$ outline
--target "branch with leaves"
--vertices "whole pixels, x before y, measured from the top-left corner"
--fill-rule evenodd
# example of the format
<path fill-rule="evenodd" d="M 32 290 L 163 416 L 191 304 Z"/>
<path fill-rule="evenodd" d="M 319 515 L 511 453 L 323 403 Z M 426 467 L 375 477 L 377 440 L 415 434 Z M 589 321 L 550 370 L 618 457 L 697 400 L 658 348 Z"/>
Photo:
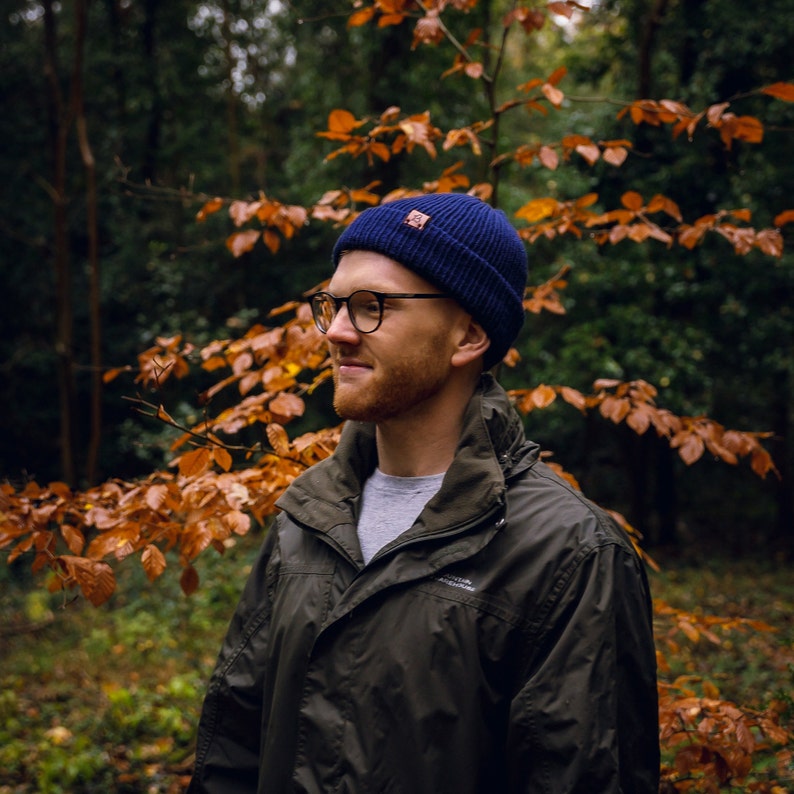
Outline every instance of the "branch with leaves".
<path fill-rule="evenodd" d="M 519 411 L 525 414 L 552 404 L 558 397 L 583 413 L 596 409 L 601 416 L 616 424 L 624 423 L 638 435 L 643 435 L 652 427 L 659 437 L 667 439 L 670 445 L 687 465 L 692 465 L 708 452 L 715 458 L 735 466 L 741 458 L 749 457 L 753 471 L 762 478 L 771 472 L 780 477 L 771 457 L 760 441 L 771 436 L 770 432 L 749 432 L 727 429 L 717 422 L 707 417 L 680 417 L 656 405 L 657 390 L 653 385 L 641 380 L 626 383 L 613 379 L 600 379 L 594 383 L 594 394 L 586 395 L 570 387 L 541 384 L 530 389 L 515 389 L 510 392 Z"/>
<path fill-rule="evenodd" d="M 766 709 L 749 708 L 721 698 L 719 688 L 710 680 L 701 676 L 687 674 L 677 676 L 671 683 L 659 682 L 660 740 L 664 757 L 661 770 L 661 790 L 675 792 L 717 791 L 723 788 L 770 794 L 784 794 L 785 779 L 792 777 L 788 768 L 794 735 L 784 724 L 782 715 L 786 710 L 785 704 L 773 700 Z M 691 613 L 675 608 L 664 602 L 654 600 L 656 644 L 679 656 L 685 642 L 695 650 L 702 641 L 716 647 L 723 644 L 722 637 L 753 632 L 772 633 L 775 628 L 761 621 Z M 767 766 L 765 778 L 748 779 L 758 757 L 763 757 Z M 671 668 L 663 651 L 656 650 L 660 672 L 669 673 Z"/>
<path fill-rule="evenodd" d="M 150 581 L 160 577 L 175 559 L 183 592 L 192 594 L 200 583 L 194 560 L 211 548 L 221 554 L 233 539 L 269 522 L 280 494 L 303 470 L 333 453 L 341 428 L 325 428 L 290 439 L 288 424 L 304 414 L 305 400 L 331 376 L 324 338 L 313 325 L 308 304 L 296 300 L 271 313 L 282 324 L 254 326 L 240 338 L 217 340 L 199 349 L 179 336 L 163 337 L 139 355 L 137 364 L 106 371 L 105 382 L 134 371 L 137 387 L 159 393 L 168 380 L 188 377 L 195 367 L 217 379 L 198 396 L 204 416 L 192 426 L 177 422 L 161 400 L 134 398 L 141 412 L 178 430 L 168 467 L 136 482 L 114 480 L 81 492 L 60 483 L 0 486 L 0 545 L 10 563 L 28 554 L 33 572 L 51 571 L 46 585 L 53 591 L 79 590 L 95 606 L 106 602 L 117 588 L 112 566 L 137 556 Z M 250 200 L 200 196 L 179 191 L 179 200 L 199 200 L 198 223 L 226 208 L 235 230 L 225 242 L 233 257 L 241 257 L 262 241 L 271 254 L 314 222 L 345 226 L 364 208 L 407 195 L 463 190 L 498 205 L 499 178 L 505 168 L 539 166 L 553 171 L 578 158 L 590 168 L 600 161 L 619 169 L 633 153 L 628 139 L 601 140 L 573 133 L 557 141 L 522 141 L 508 151 L 499 150 L 499 121 L 514 111 L 545 114 L 559 111 L 570 98 L 563 93 L 564 68 L 511 87 L 502 101 L 496 99 L 508 34 L 531 35 L 544 27 L 549 14 L 569 18 L 584 7 L 570 0 L 530 8 L 514 2 L 501 23 L 501 42 L 491 68 L 478 56 L 486 45 L 479 30 L 460 40 L 452 35 L 444 15 L 472 10 L 478 0 L 375 0 L 359 4 L 348 20 L 351 28 L 373 23 L 383 27 L 414 21 L 414 47 L 448 42 L 454 55 L 443 77 L 468 79 L 484 88 L 491 116 L 443 132 L 426 111 L 406 112 L 394 105 L 376 116 L 359 119 L 347 109 L 333 109 L 318 136 L 336 146 L 325 158 L 364 157 L 372 164 L 418 153 L 434 160 L 461 148 L 488 162 L 489 181 L 472 183 L 459 161 L 441 169 L 438 176 L 414 188 L 404 187 L 382 195 L 376 180 L 360 188 L 335 187 L 304 208 L 260 193 Z M 595 210 L 599 197 L 595 192 L 565 201 L 540 196 L 525 203 L 516 213 L 521 236 L 528 244 L 569 235 L 602 244 L 658 242 L 692 249 L 713 233 L 723 237 L 739 256 L 755 250 L 776 258 L 783 256 L 783 228 L 794 220 L 794 209 L 780 209 L 770 229 L 753 230 L 748 208 L 722 209 L 686 222 L 675 200 L 659 194 L 647 200 L 636 191 L 624 191 L 618 208 Z M 662 686 L 660 706 L 663 745 L 673 754 L 673 764 L 661 771 L 666 791 L 712 791 L 744 781 L 758 750 L 794 741 L 772 709 L 757 713 L 723 700 L 704 683 L 700 695 L 682 678 Z M 523 414 L 549 407 L 557 400 L 642 435 L 653 429 L 690 466 L 707 454 L 732 466 L 749 457 L 751 470 L 760 477 L 779 473 L 763 444 L 770 434 L 727 429 L 707 417 L 677 416 L 656 404 L 657 390 L 648 382 L 599 379 L 589 395 L 564 385 L 540 384 L 510 393 Z M 637 125 L 670 126 L 674 138 L 715 130 L 726 149 L 737 143 L 756 145 L 763 141 L 764 125 L 759 119 L 735 113 L 734 98 L 695 112 L 674 100 L 641 100 L 622 104 L 617 117 Z M 681 641 L 719 643 L 722 632 L 768 628 L 755 623 L 691 615 L 656 602 L 657 638 L 673 654 Z M 523 305 L 529 313 L 564 314 L 562 299 L 570 266 L 566 265 L 545 283 L 528 288 Z M 794 102 L 794 85 L 777 82 L 757 91 L 775 101 Z M 612 511 L 642 553 L 640 535 L 621 514 Z M 261 440 L 252 444 L 229 441 L 253 428 Z M 780 786 L 753 782 L 752 791 L 780 794 Z M 214 415 L 209 411 L 221 393 L 228 405 Z M 577 488 L 575 478 L 553 461 L 549 464 Z M 519 353 L 511 349 L 504 364 L 516 365 Z"/>

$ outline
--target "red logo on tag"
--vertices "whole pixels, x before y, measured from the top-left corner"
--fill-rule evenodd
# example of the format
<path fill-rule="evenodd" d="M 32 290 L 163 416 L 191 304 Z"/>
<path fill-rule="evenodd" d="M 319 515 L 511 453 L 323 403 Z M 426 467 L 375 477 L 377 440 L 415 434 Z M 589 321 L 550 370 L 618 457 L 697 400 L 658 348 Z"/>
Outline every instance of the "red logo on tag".
<path fill-rule="evenodd" d="M 421 231 L 426 225 L 430 219 L 430 216 L 418 210 L 411 210 L 404 220 L 405 224 Z"/>

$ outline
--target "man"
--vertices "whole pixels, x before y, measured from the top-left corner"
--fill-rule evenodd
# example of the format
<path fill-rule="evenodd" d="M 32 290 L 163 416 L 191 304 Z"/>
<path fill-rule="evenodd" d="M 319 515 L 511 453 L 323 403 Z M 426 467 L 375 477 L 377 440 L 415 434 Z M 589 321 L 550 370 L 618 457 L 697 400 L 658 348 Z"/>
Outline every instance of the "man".
<path fill-rule="evenodd" d="M 522 242 L 503 214 L 469 195 L 434 194 L 394 201 L 365 211 L 343 232 L 334 250 L 335 270 L 327 290 L 311 298 L 315 321 L 328 340 L 333 363 L 335 409 L 347 421 L 336 453 L 298 478 L 279 500 L 280 514 L 267 536 L 228 631 L 203 709 L 191 792 L 381 792 L 413 794 L 657 792 L 659 767 L 655 661 L 646 578 L 630 543 L 610 519 L 541 463 L 505 393 L 485 371 L 503 358 L 522 324 L 527 260 Z"/>

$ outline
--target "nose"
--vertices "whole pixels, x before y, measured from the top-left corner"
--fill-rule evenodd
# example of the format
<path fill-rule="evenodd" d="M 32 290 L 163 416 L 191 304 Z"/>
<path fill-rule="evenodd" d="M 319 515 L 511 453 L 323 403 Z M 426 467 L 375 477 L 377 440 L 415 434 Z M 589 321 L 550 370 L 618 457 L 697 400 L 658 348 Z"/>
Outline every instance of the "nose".
<path fill-rule="evenodd" d="M 326 337 L 331 344 L 357 344 L 359 340 L 359 333 L 353 325 L 351 321 L 347 304 L 342 304 L 339 308 L 330 325 L 326 333 Z"/>

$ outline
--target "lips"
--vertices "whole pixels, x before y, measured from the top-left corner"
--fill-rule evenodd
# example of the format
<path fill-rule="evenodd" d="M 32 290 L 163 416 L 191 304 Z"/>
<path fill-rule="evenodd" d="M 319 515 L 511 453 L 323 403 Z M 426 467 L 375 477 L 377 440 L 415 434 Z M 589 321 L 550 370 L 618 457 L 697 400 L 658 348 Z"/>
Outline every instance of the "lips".
<path fill-rule="evenodd" d="M 335 367 L 338 373 L 344 375 L 352 375 L 366 371 L 371 370 L 371 366 L 362 360 L 351 356 L 339 356 L 335 362 Z"/>

